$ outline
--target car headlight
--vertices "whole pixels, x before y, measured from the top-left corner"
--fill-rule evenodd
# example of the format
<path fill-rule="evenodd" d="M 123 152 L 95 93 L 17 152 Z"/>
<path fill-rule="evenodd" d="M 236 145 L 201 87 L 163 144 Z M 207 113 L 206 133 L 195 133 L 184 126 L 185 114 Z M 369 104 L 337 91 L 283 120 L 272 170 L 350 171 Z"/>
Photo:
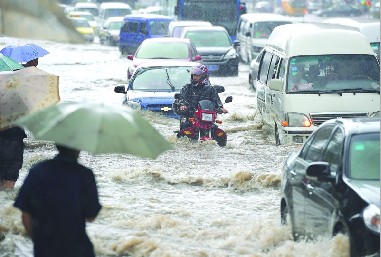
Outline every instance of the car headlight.
<path fill-rule="evenodd" d="M 380 233 L 380 209 L 376 206 L 373 204 L 371 204 L 365 208 L 362 215 L 365 225 L 371 230 L 377 233 Z"/>
<path fill-rule="evenodd" d="M 141 104 L 139 102 L 131 101 L 127 101 L 127 105 L 136 110 L 140 110 L 141 108 Z"/>
<path fill-rule="evenodd" d="M 226 53 L 225 58 L 228 59 L 233 59 L 237 57 L 237 54 L 235 49 L 233 48 L 232 48 Z"/>
<path fill-rule="evenodd" d="M 287 113 L 285 116 L 285 121 L 284 119 L 281 123 L 283 127 L 310 127 L 312 124 L 311 120 L 304 114 L 302 113 Z"/>

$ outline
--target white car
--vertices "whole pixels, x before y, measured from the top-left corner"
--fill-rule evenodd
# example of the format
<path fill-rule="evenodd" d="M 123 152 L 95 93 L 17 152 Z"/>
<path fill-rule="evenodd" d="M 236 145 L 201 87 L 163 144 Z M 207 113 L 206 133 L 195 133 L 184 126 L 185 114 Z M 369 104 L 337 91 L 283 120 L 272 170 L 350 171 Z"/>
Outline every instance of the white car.
<path fill-rule="evenodd" d="M 109 18 L 108 18 L 100 29 L 99 32 L 99 38 L 100 44 L 111 45 L 109 46 L 114 46 L 119 44 L 119 39 L 120 29 L 123 24 L 123 21 L 124 17 L 111 17 Z"/>

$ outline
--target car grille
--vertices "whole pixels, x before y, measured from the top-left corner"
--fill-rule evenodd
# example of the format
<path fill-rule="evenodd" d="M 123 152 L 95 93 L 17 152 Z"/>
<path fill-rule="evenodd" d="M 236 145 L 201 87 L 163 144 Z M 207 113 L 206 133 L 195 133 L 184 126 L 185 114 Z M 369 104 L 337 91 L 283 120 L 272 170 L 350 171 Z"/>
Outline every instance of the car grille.
<path fill-rule="evenodd" d="M 212 63 L 220 62 L 224 62 L 223 55 L 216 55 L 210 54 L 212 55 L 204 55 L 200 56 L 202 57 L 202 61 L 203 63 L 207 63 L 214 62 Z"/>
<path fill-rule="evenodd" d="M 164 104 L 148 104 L 147 107 L 148 110 L 162 112 L 172 112 L 172 105 Z"/>
<path fill-rule="evenodd" d="M 356 113 L 310 113 L 310 116 L 314 125 L 318 126 L 322 124 L 324 122 L 331 119 L 342 118 L 350 118 L 361 117 L 365 117 L 369 114 L 361 112 L 360 112 Z"/>

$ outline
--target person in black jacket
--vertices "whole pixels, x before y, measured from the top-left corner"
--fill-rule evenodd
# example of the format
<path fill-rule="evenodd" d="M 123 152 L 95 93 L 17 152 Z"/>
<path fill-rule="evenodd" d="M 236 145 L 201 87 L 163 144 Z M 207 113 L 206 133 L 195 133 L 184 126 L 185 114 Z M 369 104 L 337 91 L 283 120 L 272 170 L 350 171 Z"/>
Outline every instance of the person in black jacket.
<path fill-rule="evenodd" d="M 19 172 L 22 167 L 23 163 L 24 145 L 23 139 L 27 137 L 24 130 L 19 127 L 12 127 L 0 131 L 0 190 L 6 189 L 10 189 L 14 188 L 15 183 L 19 176 Z"/>
<path fill-rule="evenodd" d="M 180 114 L 180 130 L 181 130 L 192 125 L 188 121 L 189 117 L 193 116 L 194 112 L 195 111 L 200 100 L 209 100 L 213 102 L 216 109 L 219 109 L 219 112 L 226 113 L 228 112 L 223 106 L 217 91 L 209 82 L 209 75 L 208 68 L 204 65 L 199 65 L 192 68 L 191 73 L 191 83 L 184 86 L 180 92 L 181 96 L 181 99 L 176 100 L 173 105 L 175 113 Z"/>

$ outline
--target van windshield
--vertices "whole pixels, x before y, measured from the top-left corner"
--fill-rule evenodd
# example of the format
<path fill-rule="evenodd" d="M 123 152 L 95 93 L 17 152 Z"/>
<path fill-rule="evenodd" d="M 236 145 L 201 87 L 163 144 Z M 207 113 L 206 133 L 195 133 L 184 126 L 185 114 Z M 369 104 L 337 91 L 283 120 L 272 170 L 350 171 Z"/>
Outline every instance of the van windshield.
<path fill-rule="evenodd" d="M 274 29 L 276 27 L 282 25 L 291 23 L 292 22 L 284 21 L 267 21 L 265 22 L 258 22 L 254 23 L 253 38 L 268 38 Z"/>
<path fill-rule="evenodd" d="M 149 23 L 150 31 L 151 35 L 163 35 L 163 36 L 168 34 L 168 29 L 170 21 L 171 20 L 151 20 L 153 21 L 149 21 Z"/>
<path fill-rule="evenodd" d="M 353 55 L 341 54 L 339 55 L 298 56 L 290 58 L 288 68 L 287 93 L 297 93 L 301 92 L 318 93 L 336 93 L 351 92 L 355 93 L 360 92 L 380 92 L 380 68 L 374 55 Z"/>
<path fill-rule="evenodd" d="M 127 8 L 122 9 L 122 8 L 111 9 L 110 7 L 110 9 L 106 9 L 104 12 L 104 18 L 105 20 L 110 17 L 123 17 L 129 14 L 131 14 L 131 9 Z"/>

